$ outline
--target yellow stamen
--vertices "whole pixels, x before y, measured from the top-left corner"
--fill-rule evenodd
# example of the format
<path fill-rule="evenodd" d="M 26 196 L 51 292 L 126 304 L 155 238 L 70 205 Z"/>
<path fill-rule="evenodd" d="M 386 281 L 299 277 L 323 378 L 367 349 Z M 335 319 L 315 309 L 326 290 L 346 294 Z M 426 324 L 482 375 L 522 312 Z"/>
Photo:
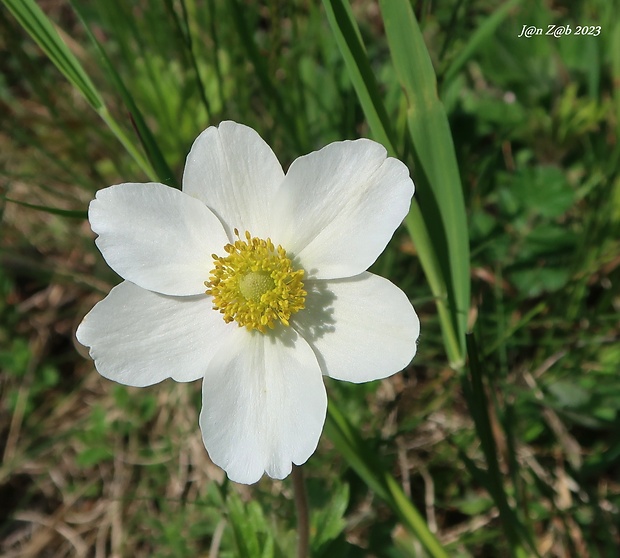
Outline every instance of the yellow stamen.
<path fill-rule="evenodd" d="M 221 312 L 226 323 L 234 321 L 250 330 L 256 329 L 263 333 L 274 328 L 278 319 L 283 325 L 288 326 L 291 315 L 304 308 L 306 293 L 303 289 L 303 270 L 294 270 L 285 250 L 280 245 L 276 248 L 270 239 L 265 240 L 253 237 L 246 231 L 244 241 L 240 238 L 238 230 L 234 229 L 237 241 L 232 244 L 228 244 L 223 248 L 228 255 L 223 257 L 212 254 L 215 267 L 210 273 L 210 280 L 205 282 L 207 294 L 213 296 L 213 308 Z"/>

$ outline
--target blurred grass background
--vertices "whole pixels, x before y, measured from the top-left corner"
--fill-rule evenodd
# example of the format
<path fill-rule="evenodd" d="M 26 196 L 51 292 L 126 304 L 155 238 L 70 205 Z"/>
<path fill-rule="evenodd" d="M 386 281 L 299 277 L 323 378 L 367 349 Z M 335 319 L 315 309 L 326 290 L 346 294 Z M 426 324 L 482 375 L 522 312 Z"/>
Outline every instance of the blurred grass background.
<path fill-rule="evenodd" d="M 401 71 L 411 52 L 386 36 L 387 14 L 397 3 L 371 1 L 197 0 L 37 0 L 89 80 L 85 97 L 55 66 L 8 10 L 21 2 L 5 0 L 0 12 L 0 451 L 0 556 L 126 556 L 294 556 L 296 524 L 291 483 L 264 479 L 253 487 L 234 485 L 207 459 L 197 425 L 200 385 L 168 382 L 140 391 L 102 380 L 73 336 L 81 317 L 119 280 L 96 251 L 84 211 L 96 190 L 117 182 L 156 179 L 177 184 L 192 140 L 207 126 L 228 118 L 254 127 L 271 146 L 286 168 L 294 158 L 338 139 L 365 137 L 382 140 L 377 122 L 386 126 L 393 151 L 412 168 L 422 209 L 430 197 L 421 149 L 410 134 L 411 102 Z M 546 556 L 612 557 L 620 546 L 620 342 L 620 146 L 620 7 L 616 0 L 541 1 L 449 0 L 411 3 L 437 76 L 437 90 L 451 127 L 468 221 L 471 304 L 464 314 L 470 327 L 468 366 L 463 368 L 450 357 L 437 297 L 419 260 L 421 245 L 402 228 L 372 269 L 406 290 L 422 319 L 418 356 L 406 371 L 387 380 L 361 385 L 327 381 L 330 399 L 354 427 L 364 464 L 395 479 L 450 557 Z M 332 426 L 305 468 L 311 508 L 311 555 L 321 557 L 438 557 L 411 532 L 396 501 L 385 498 L 347 453 Z M 546 29 L 549 23 L 572 26 L 571 36 L 518 38 L 524 24 Z M 373 123 L 360 88 L 373 79 L 384 116 Z M 357 36 L 362 47 L 352 68 L 345 52 Z M 600 35 L 575 36 L 576 25 L 600 26 Z M 372 73 L 356 80 L 355 71 L 364 61 Z M 441 258 L 438 239 L 431 236 L 436 258 Z M 356 24 L 346 33 L 347 12 Z"/>

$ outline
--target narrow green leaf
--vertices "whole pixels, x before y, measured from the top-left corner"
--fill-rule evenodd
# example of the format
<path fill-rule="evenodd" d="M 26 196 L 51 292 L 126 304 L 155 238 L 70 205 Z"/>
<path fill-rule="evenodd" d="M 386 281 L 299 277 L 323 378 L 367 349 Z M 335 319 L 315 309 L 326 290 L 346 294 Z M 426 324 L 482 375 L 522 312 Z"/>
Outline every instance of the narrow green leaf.
<path fill-rule="evenodd" d="M 325 426 L 325 430 L 328 436 L 346 459 L 349 464 L 366 483 L 373 492 L 386 501 L 389 499 L 389 493 L 380 478 L 380 474 L 376 474 L 375 470 L 382 471 L 382 466 L 376 463 L 375 453 L 364 448 L 362 440 L 351 424 L 339 410 L 334 403 L 330 402 Z"/>
<path fill-rule="evenodd" d="M 375 140 L 384 145 L 391 156 L 397 155 L 392 127 L 380 95 L 378 85 L 367 56 L 360 34 L 347 0 L 323 0 L 329 23 L 346 65 L 348 73 L 361 105 Z"/>
<path fill-rule="evenodd" d="M 260 556 L 260 546 L 255 529 L 250 520 L 246 508 L 240 498 L 234 491 L 230 491 L 226 500 L 230 524 L 232 528 L 236 545 L 237 555 L 241 558 L 252 558 Z"/>
<path fill-rule="evenodd" d="M 610 36 L 608 44 L 610 44 L 611 72 L 614 83 L 620 83 L 620 19 L 616 18 L 614 23 L 609 30 Z M 615 108 L 616 122 L 616 131 L 618 136 L 620 137 L 620 87 L 614 87 L 614 92 L 613 96 Z M 609 9 L 613 10 L 610 3 Z"/>
<path fill-rule="evenodd" d="M 422 516 L 402 490 L 398 483 L 354 429 L 346 417 L 330 402 L 325 428 L 327 434 L 355 471 L 378 496 L 387 502 L 398 516 L 405 527 L 416 536 L 431 557 L 436 558 L 447 558 L 447 554 L 439 542 L 430 530 Z"/>
<path fill-rule="evenodd" d="M 464 200 L 452 137 L 444 108 L 437 95 L 437 82 L 430 58 L 410 3 L 406 0 L 380 0 L 380 4 L 393 63 L 408 103 L 408 127 L 412 142 L 416 163 L 415 176 L 422 178 L 417 196 L 439 266 L 446 284 L 450 311 L 454 328 L 457 332 L 461 358 L 451 364 L 458 368 L 463 364 L 465 351 L 465 336 L 470 297 L 469 253 L 468 232 Z"/>
<path fill-rule="evenodd" d="M 312 555 L 320 555 L 319 549 L 324 545 L 335 539 L 345 530 L 347 523 L 344 517 L 349 503 L 349 484 L 342 484 L 337 487 L 331 495 L 330 501 L 321 507 L 313 509 L 312 513 L 310 531 L 313 535 L 311 539 Z"/>
<path fill-rule="evenodd" d="M 4 196 L 2 196 L 2 199 L 8 202 L 14 203 L 31 209 L 61 216 L 80 219 L 84 220 L 87 219 L 87 211 L 73 210 L 65 210 L 57 208 L 33 204 L 17 200 Z"/>
<path fill-rule="evenodd" d="M 484 17 L 481 24 L 470 37 L 464 47 L 459 50 L 459 54 L 453 60 L 443 76 L 443 88 L 447 85 L 481 46 L 493 35 L 499 26 L 506 18 L 514 7 L 521 3 L 521 0 L 511 0 L 501 4 L 497 10 L 488 16 Z"/>
<path fill-rule="evenodd" d="M 444 344 L 449 361 L 456 367 L 464 360 L 459 339 L 449 306 L 449 294 L 443 270 L 437 256 L 439 245 L 438 237 L 431 238 L 429 230 L 426 223 L 429 219 L 430 213 L 423 214 L 416 200 L 414 198 L 409 213 L 405 219 L 405 224 L 414 243 L 434 298 L 442 330 Z M 418 191 L 428 189 L 427 182 L 421 178 L 416 180 Z"/>
<path fill-rule="evenodd" d="M 221 49 L 217 22 L 218 20 L 215 3 L 215 0 L 207 0 L 208 8 L 208 15 L 210 36 L 213 43 L 213 66 L 217 80 L 217 84 L 218 94 L 223 113 L 227 113 L 227 97 L 224 93 L 224 75 L 220 64 L 219 53 Z"/>
<path fill-rule="evenodd" d="M 194 72 L 200 96 L 208 116 L 212 114 L 211 106 L 207 97 L 205 88 L 198 65 L 195 53 L 192 28 L 188 15 L 188 12 L 185 0 L 181 0 L 181 6 L 183 15 L 183 19 L 186 30 L 184 37 L 191 62 Z"/>
<path fill-rule="evenodd" d="M 129 115 L 149 160 L 160 182 L 178 188 L 180 187 L 172 171 L 168 165 L 155 139 L 128 89 L 102 46 L 88 26 L 75 2 L 72 1 L 72 5 L 94 46 L 103 66 L 106 70 L 129 111 Z"/>
<path fill-rule="evenodd" d="M 542 301 L 534 307 L 521 316 L 516 323 L 511 323 L 507 329 L 491 344 L 484 346 L 483 355 L 492 355 L 504 344 L 510 339 L 514 337 L 517 332 L 528 325 L 537 316 L 547 310 L 547 301 Z"/>
<path fill-rule="evenodd" d="M 499 466 L 497 445 L 494 437 L 489 414 L 489 401 L 486 394 L 483 381 L 483 372 L 474 335 L 470 334 L 466 336 L 469 376 L 463 374 L 462 381 L 463 391 L 479 437 L 487 466 L 484 484 L 494 501 L 499 511 L 502 525 L 507 538 L 512 555 L 516 558 L 528 556 L 532 554 L 538 555 L 525 527 L 523 526 L 514 510 L 510 506 L 504 485 L 504 477 Z M 525 550 L 524 544 L 528 545 L 530 553 Z M 476 474 L 480 475 L 480 469 Z"/>
<path fill-rule="evenodd" d="M 76 58 L 60 38 L 53 25 L 47 17 L 33 0 L 2 0 L 9 10 L 25 30 L 41 48 L 55 65 L 65 76 L 84 96 L 90 105 L 96 110 L 101 109 L 104 105 L 102 98 Z"/>
<path fill-rule="evenodd" d="M 111 115 L 105 105 L 102 97 L 86 73 L 77 59 L 62 40 L 51 22 L 43 12 L 33 0 L 2 0 L 19 23 L 44 52 L 50 60 L 68 80 L 83 96 L 104 121 L 120 142 L 142 169 L 151 179 L 155 178 L 152 168 Z"/>
<path fill-rule="evenodd" d="M 346 65 L 351 80 L 372 132 L 374 138 L 385 146 L 391 156 L 398 156 L 393 131 L 379 92 L 379 88 L 365 51 L 358 28 L 348 4 L 345 0 L 323 0 L 329 22 Z M 463 362 L 464 348 L 448 305 L 452 298 L 447 286 L 446 267 L 442 268 L 437 253 L 448 250 L 439 245 L 436 233 L 431 237 L 431 227 L 440 217 L 434 218 L 435 213 L 421 211 L 417 198 L 420 192 L 428 191 L 424 172 L 421 168 L 416 174 L 416 185 L 418 193 L 412 201 L 411 208 L 405 222 L 412 239 L 416 246 L 418 255 L 437 305 L 446 351 L 450 362 L 459 365 Z"/>
<path fill-rule="evenodd" d="M 271 78 L 266 64 L 264 56 L 260 51 L 253 34 L 246 20 L 246 14 L 247 10 L 239 3 L 239 0 L 230 0 L 229 5 L 231 12 L 239 37 L 252 64 L 256 72 L 256 74 L 267 97 L 271 102 L 273 109 L 279 113 L 280 121 L 285 128 L 298 151 L 305 151 L 300 141 L 296 126 L 296 120 L 289 112 L 287 103 L 284 102 L 278 89 L 274 84 Z"/>

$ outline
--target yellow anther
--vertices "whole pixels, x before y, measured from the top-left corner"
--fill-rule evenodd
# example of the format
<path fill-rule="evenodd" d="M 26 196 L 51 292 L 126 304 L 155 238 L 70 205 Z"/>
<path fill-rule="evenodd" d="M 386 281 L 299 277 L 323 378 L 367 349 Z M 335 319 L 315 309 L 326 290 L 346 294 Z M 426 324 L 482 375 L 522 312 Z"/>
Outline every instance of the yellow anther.
<path fill-rule="evenodd" d="M 212 254 L 215 267 L 211 270 L 206 292 L 213 297 L 213 308 L 223 314 L 223 319 L 228 323 L 234 321 L 250 330 L 256 329 L 264 334 L 268 328 L 273 329 L 278 321 L 289 327 L 290 316 L 304 308 L 306 293 L 303 289 L 303 270 L 294 270 L 285 250 L 280 246 L 275 247 L 270 238 L 265 240 L 252 236 L 247 230 L 243 241 L 237 229 L 233 229 L 237 240 L 232 244 L 227 244 L 223 250 L 229 255 L 222 257 Z"/>

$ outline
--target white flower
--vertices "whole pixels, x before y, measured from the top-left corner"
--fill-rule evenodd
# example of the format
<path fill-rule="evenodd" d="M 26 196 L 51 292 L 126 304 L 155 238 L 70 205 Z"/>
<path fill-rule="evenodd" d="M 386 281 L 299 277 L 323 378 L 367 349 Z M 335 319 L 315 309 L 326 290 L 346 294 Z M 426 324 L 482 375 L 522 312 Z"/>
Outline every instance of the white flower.
<path fill-rule="evenodd" d="M 274 153 L 255 131 L 230 121 L 205 130 L 196 140 L 187 159 L 181 191 L 157 183 L 116 185 L 99 191 L 88 210 L 97 245 L 109 265 L 125 279 L 85 317 L 77 331 L 78 341 L 88 347 L 100 375 L 129 386 L 148 386 L 169 378 L 186 383 L 203 377 L 203 406 L 199 422 L 209 457 L 236 482 L 254 483 L 265 473 L 274 478 L 285 478 L 294 464 L 303 464 L 316 449 L 328 406 L 322 375 L 357 383 L 386 377 L 403 369 L 415 355 L 420 321 L 405 294 L 389 281 L 366 271 L 381 253 L 408 211 L 414 188 L 406 165 L 387 155 L 383 146 L 366 139 L 333 143 L 294 161 L 285 175 Z"/>

